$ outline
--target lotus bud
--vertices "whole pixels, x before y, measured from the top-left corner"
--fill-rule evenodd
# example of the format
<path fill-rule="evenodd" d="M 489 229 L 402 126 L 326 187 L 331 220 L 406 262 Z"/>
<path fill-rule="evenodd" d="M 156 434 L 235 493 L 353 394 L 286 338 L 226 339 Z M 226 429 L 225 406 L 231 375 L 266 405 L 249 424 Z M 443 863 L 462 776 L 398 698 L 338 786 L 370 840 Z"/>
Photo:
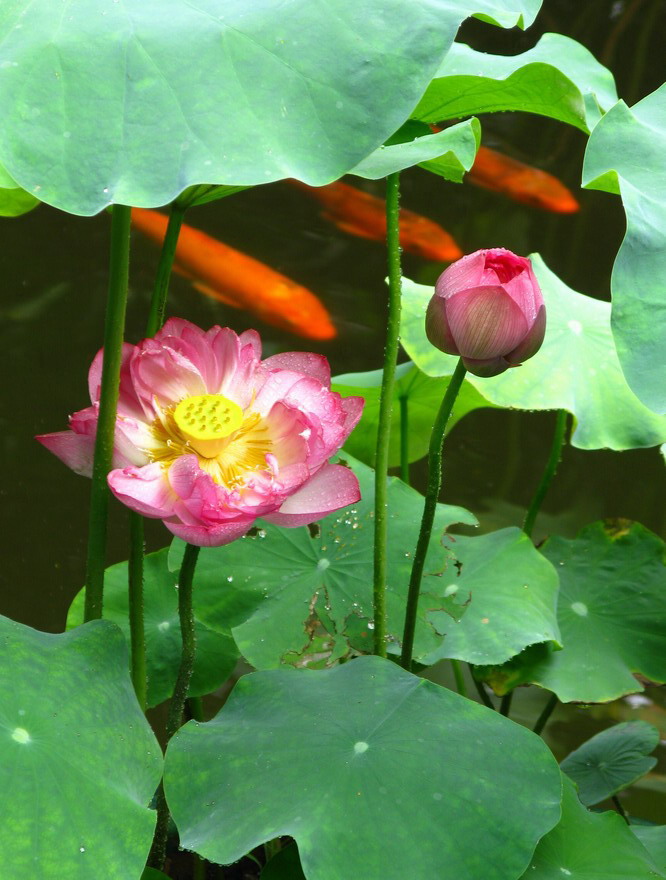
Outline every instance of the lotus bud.
<path fill-rule="evenodd" d="M 505 249 L 496 248 L 477 251 L 460 259 L 447 268 L 436 282 L 435 293 L 429 303 L 426 316 L 426 333 L 431 343 L 443 352 L 461 357 L 467 370 L 477 376 L 486 377 L 498 375 L 510 367 L 519 365 L 538 351 L 544 339 L 546 319 L 544 300 L 529 259 L 520 257 Z"/>

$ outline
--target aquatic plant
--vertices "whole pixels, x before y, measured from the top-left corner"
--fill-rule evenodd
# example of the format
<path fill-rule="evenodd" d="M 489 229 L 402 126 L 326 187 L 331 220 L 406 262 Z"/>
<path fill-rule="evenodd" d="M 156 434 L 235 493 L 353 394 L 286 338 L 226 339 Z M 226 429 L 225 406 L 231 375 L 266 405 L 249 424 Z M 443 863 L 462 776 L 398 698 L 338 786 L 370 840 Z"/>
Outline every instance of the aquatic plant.
<path fill-rule="evenodd" d="M 479 34 L 535 22 L 541 0 L 414 0 L 408 5 L 377 0 L 264 0 L 155 0 L 54 4 L 49 0 L 13 0 L 0 7 L 0 216 L 16 217 L 43 203 L 83 217 L 111 208 L 110 271 L 104 332 L 90 342 L 89 405 L 72 416 L 69 429 L 38 438 L 71 468 L 92 478 L 85 586 L 72 601 L 65 633 L 43 633 L 0 616 L 0 786 L 4 799 L 0 860 L 5 875 L 20 880 L 153 880 L 210 873 L 275 880 L 528 880 L 665 877 L 664 826 L 638 825 L 619 797 L 652 768 L 657 732 L 651 725 L 620 724 L 559 762 L 542 735 L 559 703 L 605 703 L 666 681 L 666 545 L 644 526 L 623 519 L 587 524 L 576 537 L 548 536 L 542 509 L 564 448 L 625 450 L 665 445 L 666 93 L 664 85 L 629 108 L 618 96 L 613 76 L 582 43 L 550 33 L 514 56 L 480 51 L 454 39 L 463 20 L 474 15 Z M 177 257 L 184 215 L 223 198 L 253 222 L 264 213 L 261 184 L 289 179 L 319 199 L 340 231 L 376 241 L 386 231 L 389 310 L 368 297 L 386 344 L 382 369 L 330 378 L 324 355 L 291 352 L 287 340 L 272 338 L 264 360 L 257 334 L 169 317 L 171 269 L 279 326 L 323 340 L 341 339 L 351 363 L 362 347 L 344 322 L 356 314 L 358 260 L 348 265 L 350 299 L 342 316 L 307 317 L 295 298 L 258 297 L 224 273 L 206 274 L 195 242 Z M 608 285 L 613 302 L 593 300 L 585 276 L 564 284 L 540 256 L 517 257 L 506 250 L 509 227 L 488 208 L 481 224 L 449 232 L 401 208 L 401 171 L 414 168 L 428 181 L 434 209 L 470 174 L 487 192 L 459 188 L 461 199 L 509 197 L 520 218 L 512 232 L 537 224 L 585 222 L 587 196 L 575 183 L 621 198 L 629 224 Z M 543 473 L 527 505 L 483 534 L 452 534 L 478 522 L 470 510 L 440 502 L 445 432 L 481 407 L 556 411 Z M 497 111 L 537 114 L 587 140 L 584 165 L 558 179 L 521 161 L 538 162 L 529 139 L 479 154 L 482 129 Z M 132 207 L 165 207 L 156 221 L 162 248 L 142 334 L 126 329 Z M 127 560 L 107 567 L 107 509 L 112 494 L 131 510 Z M 612 30 L 602 57 L 611 57 L 632 15 L 650 36 L 659 0 L 611 8 Z M 417 283 L 403 277 L 400 239 L 416 260 L 445 261 L 482 246 L 449 268 L 427 265 Z M 143 517 L 162 519 L 175 538 L 155 553 L 144 554 Z M 386 202 L 338 183 L 343 174 L 386 183 Z M 527 685 L 540 704 L 519 716 L 511 701 Z M 169 700 L 165 729 L 144 711 Z M 67 491 L 58 489 L 59 518 L 72 513 Z M 514 459 L 515 479 L 530 492 L 522 461 Z M 317 230 L 312 265 L 318 270 L 324 232 Z M 585 241 L 579 227 L 567 226 L 571 248 Z M 40 525 L 22 520 L 36 548 Z M 427 479 L 410 467 L 427 454 Z M 613 810 L 589 812 L 605 796 Z M 493 461 L 504 447 L 493 433 Z M 398 365 L 400 344 L 412 361 Z"/>

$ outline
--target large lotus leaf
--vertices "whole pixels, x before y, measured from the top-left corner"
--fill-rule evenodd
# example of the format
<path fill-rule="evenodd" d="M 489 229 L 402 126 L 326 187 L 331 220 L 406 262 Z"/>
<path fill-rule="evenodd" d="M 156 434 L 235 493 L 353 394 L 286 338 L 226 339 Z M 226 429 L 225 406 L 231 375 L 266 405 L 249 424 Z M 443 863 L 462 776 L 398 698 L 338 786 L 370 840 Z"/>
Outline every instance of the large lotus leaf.
<path fill-rule="evenodd" d="M 480 125 L 477 119 L 471 119 L 434 134 L 430 133 L 409 141 L 381 146 L 350 171 L 351 174 L 368 179 L 378 179 L 429 160 L 438 160 L 434 167 L 441 176 L 456 182 L 461 182 L 465 173 L 473 166 L 480 139 Z"/>
<path fill-rule="evenodd" d="M 481 113 L 509 110 L 531 112 L 566 122 L 588 132 L 595 126 L 603 112 L 618 101 L 612 73 L 600 64 L 586 48 L 574 40 L 559 34 L 546 33 L 532 49 L 515 56 L 492 55 L 475 50 L 464 44 L 454 43 L 412 115 L 416 119 L 433 122 Z"/>
<path fill-rule="evenodd" d="M 192 183 L 251 185 L 293 176 L 316 186 L 340 177 L 375 149 L 402 123 L 421 96 L 450 45 L 462 20 L 476 12 L 501 25 L 530 24 L 538 11 L 541 0 L 413 0 L 406 15 L 403 2 L 330 0 L 326 2 L 265 0 L 144 0 L 127 4 L 100 0 L 62 5 L 49 0 L 4 0 L 0 8 L 0 41 L 2 48 L 0 159 L 16 182 L 41 200 L 77 214 L 94 214 L 112 202 L 146 206 L 165 204 Z"/>
<path fill-rule="evenodd" d="M 562 805 L 562 817 L 559 824 L 539 842 L 530 865 L 521 880 L 651 880 L 666 876 L 657 866 L 647 849 L 638 841 L 622 818 L 616 812 L 591 813 L 578 800 L 573 784 L 565 777 Z"/>
<path fill-rule="evenodd" d="M 627 231 L 614 265 L 611 282 L 613 301 L 612 326 L 622 367 L 633 390 L 648 406 L 660 413 L 666 412 L 666 360 L 663 355 L 666 344 L 666 319 L 664 309 L 666 298 L 666 149 L 666 84 L 629 109 L 622 100 L 609 111 L 591 137 L 587 146 L 583 172 L 583 184 L 587 187 L 621 194 L 627 221 Z"/>
<path fill-rule="evenodd" d="M 326 663 L 372 649 L 374 484 L 374 471 L 344 455 L 358 477 L 363 500 L 318 522 L 317 527 L 290 529 L 259 523 L 259 531 L 220 548 L 201 548 L 195 576 L 195 610 L 198 618 L 214 629 L 231 630 L 242 654 L 255 668 L 271 668 L 287 662 L 299 665 Z M 423 509 L 423 497 L 398 479 L 390 477 L 388 489 L 389 526 L 388 547 L 387 633 L 393 650 L 397 650 L 404 622 L 406 592 Z M 441 542 L 445 529 L 453 523 L 476 524 L 474 516 L 462 508 L 439 504 L 425 570 L 414 654 L 416 659 L 433 650 L 442 640 L 425 616 L 434 608 L 442 608 L 458 616 L 464 609 L 465 595 L 446 593 L 447 581 L 440 576 L 449 556 Z M 176 567 L 183 553 L 184 542 L 173 541 L 170 565 Z"/>
<path fill-rule="evenodd" d="M 518 654 L 529 645 L 546 642 L 559 646 L 560 640 L 556 610 L 558 587 L 557 571 L 534 547 L 531 541 L 519 528 L 507 528 L 477 537 L 456 537 L 451 539 L 451 551 L 456 560 L 455 574 L 449 573 L 447 594 L 455 592 L 472 598 L 466 612 L 457 623 L 448 615 L 436 610 L 428 611 L 427 618 L 437 632 L 445 636 L 444 641 L 420 661 L 429 665 L 443 658 L 455 658 L 475 664 L 490 664 L 501 663 Z"/>
<path fill-rule="evenodd" d="M 119 880 L 140 876 L 150 848 L 156 815 L 148 806 L 161 777 L 161 749 L 137 704 L 128 673 L 125 640 L 117 627 L 105 621 L 94 621 L 65 634 L 42 633 L 0 616 L 0 787 L 2 791 L 2 820 L 0 824 L 0 848 L 3 877 L 48 880 L 90 880 L 91 876 Z"/>
<path fill-rule="evenodd" d="M 616 725 L 595 735 L 567 756 L 560 764 L 561 768 L 577 785 L 579 800 L 588 807 L 597 804 L 625 788 L 650 771 L 658 760 L 650 755 L 659 743 L 659 731 L 655 726 L 643 721 L 632 721 Z"/>
<path fill-rule="evenodd" d="M 555 692 L 562 701 L 604 702 L 644 689 L 633 673 L 640 673 L 653 681 L 666 682 L 666 547 L 663 541 L 639 524 L 622 520 L 595 523 L 584 528 L 575 539 L 551 538 L 541 551 L 555 565 L 560 577 L 558 617 L 564 649 L 554 652 L 543 644 L 531 649 L 498 670 L 486 671 L 485 675 L 499 692 L 525 682 L 534 683 Z"/>
<path fill-rule="evenodd" d="M 630 827 L 632 831 L 645 847 L 660 870 L 666 875 L 666 826 L 649 826 L 632 824 Z"/>
<path fill-rule="evenodd" d="M 148 554 L 144 561 L 144 619 L 148 681 L 147 704 L 150 708 L 169 698 L 172 694 L 179 667 L 182 645 L 178 612 L 177 573 L 171 572 L 167 566 L 168 547 L 156 553 Z M 189 691 L 189 696 L 200 696 L 212 692 L 228 677 L 238 659 L 239 653 L 229 630 L 212 630 L 199 620 L 195 620 L 197 654 Z M 118 625 L 130 641 L 128 617 L 128 581 L 127 562 L 110 566 L 105 572 L 104 617 Z M 78 626 L 83 620 L 84 590 L 75 597 L 68 614 L 67 628 Z"/>
<path fill-rule="evenodd" d="M 610 305 L 571 290 L 550 271 L 539 255 L 532 255 L 532 262 L 546 303 L 547 317 L 546 337 L 540 351 L 520 367 L 491 378 L 480 378 L 470 374 L 465 378 L 489 401 L 499 406 L 531 410 L 565 409 L 574 414 L 577 423 L 572 438 L 573 445 L 585 449 L 609 448 L 617 450 L 658 445 L 666 440 L 666 418 L 653 413 L 636 397 L 627 384 L 619 364 L 610 327 Z M 425 333 L 424 315 L 434 289 L 404 279 L 401 341 L 409 356 L 429 377 L 453 375 L 457 358 L 443 353 L 430 344 Z"/>
<path fill-rule="evenodd" d="M 393 418 L 391 424 L 389 452 L 389 467 L 400 465 L 400 448 L 401 420 L 406 407 L 407 426 L 408 458 L 410 462 L 417 461 L 426 454 L 434 421 L 449 383 L 449 378 L 438 379 L 427 376 L 409 361 L 397 367 L 393 399 Z M 358 427 L 347 440 L 345 449 L 366 464 L 374 466 L 375 461 L 381 385 L 383 370 L 345 374 L 333 378 L 332 389 L 344 396 L 361 395 L 365 400 L 363 414 Z M 465 383 L 457 397 L 452 414 L 447 425 L 447 433 L 465 415 L 476 408 L 493 406 L 469 383 Z"/>
<path fill-rule="evenodd" d="M 230 863 L 262 842 L 284 834 L 296 839 L 307 880 L 330 880 L 435 877 L 446 880 L 514 880 L 527 865 L 538 839 L 555 825 L 560 814 L 561 776 L 552 756 L 533 733 L 444 688 L 407 673 L 392 662 L 375 657 L 363 657 L 329 670 L 272 670 L 243 676 L 217 718 L 205 724 L 188 723 L 172 740 L 166 758 L 165 791 L 183 846 L 219 863 Z"/>

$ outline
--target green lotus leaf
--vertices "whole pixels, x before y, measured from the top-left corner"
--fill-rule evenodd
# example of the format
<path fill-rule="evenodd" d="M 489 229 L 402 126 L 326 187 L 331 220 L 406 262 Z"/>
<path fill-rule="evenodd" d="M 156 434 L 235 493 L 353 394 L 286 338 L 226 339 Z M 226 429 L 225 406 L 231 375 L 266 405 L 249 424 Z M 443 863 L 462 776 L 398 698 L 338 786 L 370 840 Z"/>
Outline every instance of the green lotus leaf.
<path fill-rule="evenodd" d="M 547 327 L 545 340 L 539 352 L 521 366 L 491 378 L 481 378 L 468 374 L 465 380 L 490 402 L 498 406 L 530 410 L 566 409 L 574 415 L 576 422 L 571 444 L 584 449 L 608 448 L 618 450 L 659 445 L 666 440 L 666 419 L 649 410 L 630 389 L 620 367 L 610 327 L 610 305 L 571 290 L 550 271 L 539 255 L 532 255 L 533 267 L 543 293 L 547 311 Z M 424 316 L 434 289 L 404 279 L 401 342 L 410 357 L 419 368 L 431 377 L 452 376 L 457 361 L 456 357 L 442 353 L 429 342 L 425 333 Z"/>
<path fill-rule="evenodd" d="M 666 826 L 650 826 L 632 824 L 630 828 L 649 853 L 660 870 L 666 875 Z"/>
<path fill-rule="evenodd" d="M 615 261 L 611 282 L 613 302 L 612 325 L 620 361 L 630 387 L 647 406 L 659 413 L 666 413 L 666 361 L 663 354 L 666 343 L 666 321 L 663 305 L 666 295 L 666 166 L 663 160 L 666 149 L 666 84 L 630 108 L 621 101 L 610 110 L 593 133 L 587 145 L 583 173 L 583 186 L 620 194 L 627 219 L 627 231 Z"/>
<path fill-rule="evenodd" d="M 447 585 L 445 592 L 451 595 L 452 591 L 470 597 L 469 605 L 463 617 L 457 621 L 437 610 L 428 611 L 427 619 L 445 639 L 431 653 L 420 659 L 422 663 L 431 664 L 442 658 L 455 658 L 475 664 L 501 663 L 518 654 L 528 645 L 547 642 L 555 648 L 560 646 L 560 634 L 557 622 L 556 608 L 558 589 L 558 575 L 553 566 L 539 554 L 528 537 L 519 528 L 508 528 L 475 537 L 456 536 L 450 539 L 450 552 L 456 559 L 455 568 L 446 571 Z"/>
<path fill-rule="evenodd" d="M 587 811 L 577 798 L 573 783 L 565 777 L 561 819 L 559 824 L 539 842 L 530 866 L 520 880 L 603 880 L 652 880 L 656 877 L 666 876 L 656 865 L 647 849 L 638 841 L 622 818 L 616 812 L 594 813 Z"/>
<path fill-rule="evenodd" d="M 433 122 L 481 113 L 510 110 L 530 112 L 560 120 L 588 132 L 595 126 L 602 114 L 618 101 L 612 73 L 600 64 L 586 48 L 574 40 L 557 33 L 546 33 L 532 49 L 515 56 L 493 55 L 475 50 L 464 44 L 454 43 L 412 115 L 416 119 Z"/>
<path fill-rule="evenodd" d="M 266 0 L 248 5 L 247 0 L 143 0 L 139 3 L 114 3 L 98 0 L 62 6 L 52 0 L 5 0 L 0 7 L 0 41 L 3 47 L 0 86 L 0 161 L 20 186 L 43 201 L 76 214 L 94 214 L 113 202 L 147 207 L 168 203 L 190 185 L 203 183 L 248 186 L 293 176 L 315 186 L 341 177 L 382 144 L 408 116 L 426 88 L 464 19 L 475 13 L 501 26 L 528 26 L 536 16 L 542 0 L 413 0 L 406 15 L 403 4 L 371 0 L 325 2 Z"/>
<path fill-rule="evenodd" d="M 147 698 L 148 708 L 156 705 L 171 697 L 179 668 L 182 645 L 178 612 L 177 573 L 171 572 L 167 566 L 168 547 L 158 552 L 146 555 L 144 562 L 144 619 L 148 681 Z M 239 653 L 229 630 L 218 629 L 212 630 L 199 620 L 195 620 L 195 631 L 197 642 L 197 654 L 189 691 L 189 696 L 201 696 L 212 692 L 224 682 L 235 666 Z M 129 641 L 128 576 L 126 561 L 107 568 L 105 574 L 104 617 L 119 626 Z M 67 621 L 68 628 L 77 626 L 83 621 L 84 595 L 83 589 L 74 599 L 69 611 Z"/>
<path fill-rule="evenodd" d="M 363 178 L 378 179 L 421 163 L 428 165 L 429 160 L 437 160 L 432 166 L 442 177 L 457 182 L 461 182 L 465 174 L 473 165 L 480 140 L 481 128 L 477 119 L 471 119 L 434 134 L 430 133 L 405 142 L 381 146 L 350 171 L 350 173 Z"/>
<path fill-rule="evenodd" d="M 19 187 L 6 189 L 0 188 L 0 217 L 15 217 L 26 213 L 32 210 L 40 204 L 39 200 Z"/>
<path fill-rule="evenodd" d="M 651 770 L 657 762 L 656 758 L 649 756 L 659 744 L 659 731 L 655 726 L 643 721 L 632 721 L 616 725 L 595 735 L 567 756 L 560 764 L 562 770 L 577 784 L 579 800 L 587 806 L 597 804 L 627 787 Z"/>
<path fill-rule="evenodd" d="M 259 522 L 257 532 L 221 548 L 202 548 L 196 568 L 194 600 L 196 617 L 212 629 L 227 632 L 230 627 L 242 655 L 256 668 L 271 668 L 286 662 L 300 666 L 330 664 L 343 657 L 372 650 L 374 622 L 373 618 L 374 471 L 344 454 L 360 481 L 362 500 L 319 521 L 313 528 L 288 529 Z M 391 650 L 396 651 L 403 631 L 406 593 L 423 509 L 423 497 L 397 478 L 388 479 L 388 551 L 387 630 Z M 426 566 L 416 634 L 415 659 L 432 651 L 442 640 L 426 617 L 434 607 L 459 617 L 464 609 L 466 595 L 446 592 L 447 582 L 441 575 L 450 555 L 441 543 L 444 532 L 453 523 L 476 524 L 474 516 L 462 508 L 439 504 Z M 185 543 L 175 540 L 172 545 L 170 567 L 178 568 Z"/>
<path fill-rule="evenodd" d="M 8 878 L 38 878 L 42 880 L 90 880 L 91 876 L 119 880 L 140 876 L 151 845 L 156 815 L 148 807 L 160 779 L 162 762 L 160 748 L 137 703 L 128 672 L 127 648 L 120 630 L 108 621 L 94 621 L 65 634 L 42 633 L 0 616 L 0 783 L 3 795 L 0 847 L 3 874 Z"/>
<path fill-rule="evenodd" d="M 548 540 L 541 550 L 558 571 L 560 582 L 558 617 L 564 648 L 553 652 L 547 644 L 531 648 L 499 669 L 481 671 L 499 693 L 525 682 L 535 683 L 556 693 L 563 702 L 606 702 L 644 689 L 633 673 L 639 673 L 653 681 L 666 682 L 666 546 L 662 540 L 639 524 L 621 520 L 594 523 L 585 527 L 573 541 L 555 537 Z"/>
<path fill-rule="evenodd" d="M 262 842 L 286 834 L 296 839 L 305 876 L 310 880 L 359 877 L 369 880 L 416 876 L 453 880 L 514 880 L 525 868 L 539 839 L 557 823 L 560 812 L 561 776 L 551 754 L 537 736 L 495 713 L 444 688 L 407 673 L 392 662 L 370 655 L 325 671 L 282 669 L 254 673 L 241 678 L 222 711 L 208 724 L 189 723 L 171 740 L 166 757 L 165 792 L 183 846 L 219 863 L 230 863 Z"/>
<path fill-rule="evenodd" d="M 397 367 L 393 399 L 393 417 L 391 425 L 389 452 L 389 467 L 400 465 L 400 449 L 401 419 L 406 415 L 407 427 L 408 461 L 414 462 L 426 455 L 434 421 L 449 383 L 449 378 L 433 378 L 428 376 L 412 363 L 408 362 Z M 374 467 L 379 413 L 379 402 L 383 370 L 340 375 L 333 379 L 332 388 L 343 396 L 360 395 L 366 400 L 360 424 L 346 442 L 346 450 L 366 464 Z M 447 425 L 447 434 L 462 417 L 476 408 L 493 406 L 469 383 L 465 383 L 456 399 L 452 414 Z"/>

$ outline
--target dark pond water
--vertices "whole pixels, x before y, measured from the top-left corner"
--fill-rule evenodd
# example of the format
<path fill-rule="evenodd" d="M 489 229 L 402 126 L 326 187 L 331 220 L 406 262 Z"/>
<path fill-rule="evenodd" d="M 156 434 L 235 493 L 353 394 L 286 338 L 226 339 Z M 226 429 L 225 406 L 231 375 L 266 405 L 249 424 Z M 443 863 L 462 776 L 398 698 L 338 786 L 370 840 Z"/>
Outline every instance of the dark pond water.
<path fill-rule="evenodd" d="M 3 292 L 0 304 L 0 355 L 6 403 L 1 417 L 4 472 L 0 512 L 4 551 L 0 585 L 0 613 L 47 631 L 62 631 L 68 604 L 83 581 L 89 483 L 68 470 L 31 439 L 38 433 L 65 428 L 67 414 L 88 404 L 85 375 L 100 344 L 107 279 L 109 217 L 76 218 L 43 206 L 25 217 L 0 221 Z M 321 351 L 329 357 L 334 373 L 378 368 L 382 354 L 386 301 L 384 252 L 380 244 L 350 237 L 323 219 L 315 202 L 285 182 L 255 189 L 191 212 L 187 221 L 274 267 L 318 293 L 334 317 L 339 337 L 325 344 L 294 338 L 200 295 L 180 276 L 173 279 L 169 311 L 203 325 L 228 324 L 238 331 L 254 325 L 262 332 L 266 354 L 298 347 Z M 481 247 L 504 246 L 523 254 L 539 250 L 550 267 L 573 288 L 606 300 L 611 266 L 625 226 L 619 201 L 606 193 L 580 192 L 581 213 L 574 216 L 549 215 L 468 185 L 449 184 L 418 169 L 403 176 L 403 205 L 434 219 L 451 232 L 466 253 Z M 519 524 L 545 462 L 554 414 L 480 411 L 467 417 L 451 434 L 446 447 L 445 499 L 475 511 L 484 530 Z M 547 0 L 536 26 L 526 34 L 506 33 L 474 21 L 465 25 L 461 37 L 479 48 L 510 54 L 530 48 L 544 30 L 554 30 L 577 37 L 616 71 L 620 92 L 632 103 L 659 85 L 661 57 L 656 37 L 666 26 L 665 8 L 661 0 L 627 2 Z M 666 470 L 656 450 L 585 452 L 569 447 L 536 527 L 536 539 L 553 532 L 572 537 L 584 524 L 603 516 L 635 518 L 666 539 Z M 482 119 L 485 142 L 552 172 L 577 191 L 585 139 L 581 133 L 536 117 L 502 114 Z M 156 247 L 134 232 L 127 338 L 134 342 L 141 338 L 157 259 Z M 126 517 L 114 503 L 111 521 L 109 563 L 126 558 Z M 404 274 L 424 283 L 433 282 L 443 267 L 406 254 Z M 151 523 L 147 532 L 151 550 L 167 544 L 170 537 L 160 523 Z M 578 723 L 576 738 L 589 736 L 593 709 Z M 666 822 L 665 799 L 649 800 L 661 804 L 652 818 Z M 354 180 L 355 184 L 381 196 L 383 186 Z M 544 694 L 531 688 L 535 717 Z M 414 483 L 422 485 L 425 469 L 413 467 Z M 623 702 L 613 717 L 632 708 Z"/>

